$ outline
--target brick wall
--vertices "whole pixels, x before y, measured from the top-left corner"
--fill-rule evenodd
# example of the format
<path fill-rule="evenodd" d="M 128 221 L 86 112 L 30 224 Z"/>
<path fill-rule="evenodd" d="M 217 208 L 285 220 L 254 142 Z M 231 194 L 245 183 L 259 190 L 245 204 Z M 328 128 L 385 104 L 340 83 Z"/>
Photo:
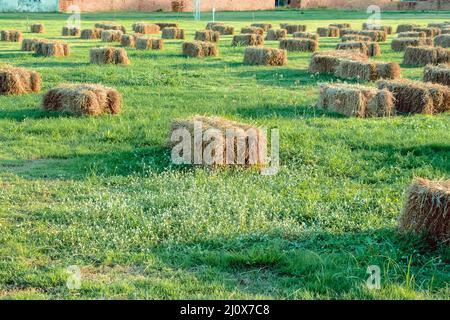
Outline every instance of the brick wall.
<path fill-rule="evenodd" d="M 76 5 L 80 7 L 81 11 L 85 12 L 102 11 L 157 11 L 155 10 L 171 11 L 171 0 L 60 0 L 60 10 L 65 11 L 70 5 Z M 215 2 L 217 11 L 237 10 L 266 10 L 275 8 L 275 0 L 201 0 L 201 7 L 202 11 L 211 11 Z M 195 0 L 186 0 L 186 11 L 193 11 Z"/>

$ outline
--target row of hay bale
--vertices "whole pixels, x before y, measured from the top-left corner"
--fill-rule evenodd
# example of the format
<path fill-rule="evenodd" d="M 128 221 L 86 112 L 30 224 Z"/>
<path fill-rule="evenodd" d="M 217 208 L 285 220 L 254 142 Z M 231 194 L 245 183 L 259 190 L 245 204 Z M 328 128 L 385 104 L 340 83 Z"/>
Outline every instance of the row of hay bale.
<path fill-rule="evenodd" d="M 23 39 L 21 49 L 23 51 L 33 52 L 38 55 L 49 57 L 65 57 L 70 55 L 70 45 L 66 43 L 58 41 L 53 41 L 45 39 Z"/>
<path fill-rule="evenodd" d="M 422 46 L 416 47 L 412 46 L 408 46 L 404 53 L 404 58 L 403 63 L 408 66 L 424 66 L 430 64 L 434 65 L 443 64 L 450 62 L 450 49 L 445 49 L 440 47 Z"/>
<path fill-rule="evenodd" d="M 18 42 L 22 41 L 23 35 L 21 34 L 23 33 L 17 30 L 11 29 L 9 30 L 1 30 L 0 33 L 0 41 L 9 42 Z"/>

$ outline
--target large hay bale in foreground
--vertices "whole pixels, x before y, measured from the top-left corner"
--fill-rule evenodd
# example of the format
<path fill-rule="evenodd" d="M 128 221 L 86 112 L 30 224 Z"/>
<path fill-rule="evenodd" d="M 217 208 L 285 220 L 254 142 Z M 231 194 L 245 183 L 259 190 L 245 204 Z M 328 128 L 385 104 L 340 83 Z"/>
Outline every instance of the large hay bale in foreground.
<path fill-rule="evenodd" d="M 218 48 L 215 44 L 210 42 L 195 41 L 193 42 L 184 42 L 182 46 L 182 50 L 183 54 L 189 57 L 199 57 L 218 56 L 219 52 Z"/>
<path fill-rule="evenodd" d="M 414 47 L 425 46 L 426 42 L 425 38 L 420 37 L 422 38 L 397 38 L 392 40 L 391 47 L 392 50 L 398 52 L 404 51 L 408 47 Z"/>
<path fill-rule="evenodd" d="M 396 79 L 398 80 L 384 81 L 379 81 L 377 84 L 379 89 L 387 89 L 394 94 L 395 102 L 395 107 L 398 112 L 407 113 L 432 114 L 450 110 L 450 89 L 447 87 L 442 85 L 406 79 Z"/>
<path fill-rule="evenodd" d="M 35 23 L 30 26 L 30 32 L 33 33 L 44 33 L 45 31 L 45 26 L 43 24 L 39 23 Z"/>
<path fill-rule="evenodd" d="M 398 34 L 397 37 L 400 38 L 426 38 L 426 33 L 424 32 L 420 32 L 412 31 L 410 32 L 403 32 Z"/>
<path fill-rule="evenodd" d="M 122 32 L 122 33 L 126 33 L 126 28 L 122 25 L 112 22 L 108 23 L 97 23 L 95 24 L 95 28 L 97 28 L 105 30 L 118 30 Z"/>
<path fill-rule="evenodd" d="M 267 32 L 267 34 L 265 40 L 270 41 L 277 41 L 283 39 L 287 37 L 287 30 L 285 29 L 269 29 Z"/>
<path fill-rule="evenodd" d="M 172 122 L 171 127 L 171 134 L 170 145 L 173 153 L 179 151 L 176 155 L 184 158 L 184 163 L 189 164 L 215 166 L 236 165 L 247 167 L 253 166 L 260 167 L 266 165 L 267 143 L 265 131 L 258 128 L 247 124 L 239 123 L 222 118 L 214 117 L 195 116 L 187 119 L 178 119 Z M 191 139 L 188 144 L 184 140 L 182 146 L 188 148 L 188 150 L 183 149 L 175 150 L 182 136 L 187 136 Z M 196 143 L 195 137 L 199 135 L 203 138 L 201 143 Z M 218 148 L 211 148 L 210 142 L 214 140 L 214 145 Z M 206 152 L 211 149 L 211 154 Z M 204 138 L 209 136 L 211 140 Z"/>
<path fill-rule="evenodd" d="M 212 25 L 212 30 L 218 32 L 222 35 L 234 35 L 235 30 L 234 26 L 228 25 L 214 25 L 213 27 Z"/>
<path fill-rule="evenodd" d="M 436 83 L 448 86 L 450 87 L 450 65 L 446 64 L 443 64 L 435 66 L 431 65 L 426 66 L 424 70 L 424 74 L 423 81 L 428 82 Z"/>
<path fill-rule="evenodd" d="M 410 66 L 424 66 L 428 64 L 432 64 L 437 65 L 437 64 L 446 63 L 450 61 L 450 50 L 438 47 L 439 48 L 431 47 L 427 47 L 407 47 L 405 51 L 403 64 Z"/>
<path fill-rule="evenodd" d="M 196 31 L 195 36 L 195 40 L 198 41 L 217 42 L 221 41 L 220 40 L 220 33 L 216 31 L 208 30 L 203 30 L 201 31 Z"/>
<path fill-rule="evenodd" d="M 434 40 L 434 45 L 438 47 L 446 48 L 450 48 L 450 34 L 443 34 L 445 35 L 440 35 L 435 37 Z"/>
<path fill-rule="evenodd" d="M 316 53 L 312 56 L 309 68 L 309 73 L 328 74 L 334 74 L 341 61 L 345 59 L 348 60 L 363 61 L 367 61 L 368 59 L 367 55 L 351 51 L 331 51 L 325 52 Z"/>
<path fill-rule="evenodd" d="M 345 42 L 342 42 L 337 44 L 336 50 L 347 50 L 356 51 L 371 57 L 376 56 L 381 54 L 381 50 L 379 45 L 380 44 L 376 42 L 372 43 L 369 43 L 361 41 L 349 41 Z"/>
<path fill-rule="evenodd" d="M 293 34 L 293 36 L 294 38 L 309 39 L 316 41 L 319 41 L 319 37 L 317 33 L 305 32 L 297 32 Z"/>
<path fill-rule="evenodd" d="M 241 35 L 236 35 L 233 37 L 232 44 L 230 44 L 234 47 L 241 46 L 259 46 L 264 45 L 264 38 L 262 35 L 258 34 L 239 34 Z"/>
<path fill-rule="evenodd" d="M 374 61 L 363 61 L 345 60 L 345 59 L 340 61 L 339 65 L 336 69 L 335 75 L 340 78 L 345 79 L 363 81 L 373 81 L 381 79 L 398 79 L 400 76 L 400 67 L 398 63 L 389 63 Z"/>
<path fill-rule="evenodd" d="M 34 43 L 34 51 L 36 55 L 40 55 L 48 57 L 65 57 L 70 55 L 70 48 L 69 44 L 56 41 L 41 40 Z"/>
<path fill-rule="evenodd" d="M 142 22 L 139 22 L 132 25 L 132 28 L 135 33 L 142 34 L 157 34 L 159 33 L 161 29 L 158 25 L 154 24 L 150 24 Z"/>
<path fill-rule="evenodd" d="M 62 36 L 80 36 L 80 28 L 76 27 L 69 27 L 67 26 L 62 28 Z"/>
<path fill-rule="evenodd" d="M 286 51 L 301 52 L 316 52 L 319 48 L 318 41 L 317 41 L 310 39 L 298 38 L 294 38 L 296 39 L 284 39 L 280 40 L 279 47 L 281 49 L 288 50 Z"/>
<path fill-rule="evenodd" d="M 123 34 L 120 40 L 121 46 L 133 48 L 137 47 L 136 46 L 137 39 L 143 35 L 141 34 Z"/>
<path fill-rule="evenodd" d="M 128 65 L 130 62 L 126 50 L 123 48 L 101 47 L 97 48 L 90 48 L 90 63 L 95 64 L 119 64 Z"/>
<path fill-rule="evenodd" d="M 104 29 L 96 28 L 94 29 L 84 29 L 82 30 L 80 35 L 80 39 L 92 40 L 101 38 L 101 34 L 103 30 Z"/>
<path fill-rule="evenodd" d="M 340 30 L 339 28 L 335 27 L 330 27 L 326 28 L 322 27 L 318 27 L 320 28 L 317 28 L 317 34 L 321 37 L 338 37 L 341 35 Z"/>
<path fill-rule="evenodd" d="M 246 49 L 244 55 L 244 64 L 251 65 L 261 65 L 282 66 L 287 63 L 287 52 L 284 50 L 272 48 L 250 47 Z"/>
<path fill-rule="evenodd" d="M 288 34 L 293 34 L 297 32 L 304 32 L 307 30 L 307 26 L 306 25 L 294 24 L 286 24 L 281 27 L 281 28 L 287 30 Z"/>
<path fill-rule="evenodd" d="M 23 68 L 18 68 L 9 66 L 0 67 L 0 95 L 16 95 L 37 92 L 41 91 L 41 76 L 37 72 Z"/>
<path fill-rule="evenodd" d="M 185 33 L 184 29 L 181 29 L 173 27 L 167 27 L 163 29 L 162 30 L 162 38 L 165 39 L 185 39 Z"/>
<path fill-rule="evenodd" d="M 264 29 L 256 27 L 245 27 L 241 29 L 241 34 L 257 34 L 263 36 L 264 34 Z"/>
<path fill-rule="evenodd" d="M 160 50 L 164 49 L 164 39 L 154 38 L 149 38 L 141 37 L 136 40 L 136 49 L 141 50 Z"/>
<path fill-rule="evenodd" d="M 273 25 L 269 23 L 254 23 L 250 25 L 252 26 L 250 27 L 254 27 L 263 29 L 264 32 L 267 32 L 268 30 L 273 28 Z"/>
<path fill-rule="evenodd" d="M 213 30 L 213 27 L 216 26 L 223 26 L 226 24 L 223 22 L 208 22 L 205 28 L 207 30 Z"/>
<path fill-rule="evenodd" d="M 163 22 L 159 23 L 154 23 L 159 26 L 162 31 L 165 28 L 177 28 L 177 29 L 179 28 L 179 24 L 178 23 L 166 22 Z"/>
<path fill-rule="evenodd" d="M 399 24 L 397 28 L 396 33 L 409 32 L 413 31 L 414 28 L 417 28 L 421 26 L 417 24 Z"/>
<path fill-rule="evenodd" d="M 103 30 L 101 33 L 101 41 L 104 42 L 120 42 L 123 34 L 124 33 L 120 30 Z"/>
<path fill-rule="evenodd" d="M 444 181 L 431 181 L 426 179 L 416 178 L 413 182 L 409 189 L 405 205 L 402 214 L 399 219 L 399 230 L 403 233 L 414 233 L 421 236 L 425 236 L 426 239 L 435 243 L 442 243 L 446 245 L 450 245 L 450 180 Z"/>
<path fill-rule="evenodd" d="M 394 99 L 392 93 L 387 90 L 379 90 L 375 88 L 357 85 L 341 84 L 324 84 L 320 86 L 320 95 L 318 107 L 325 110 L 342 114 L 349 116 L 363 117 L 380 117 L 389 116 L 394 114 Z"/>
<path fill-rule="evenodd" d="M 363 23 L 362 28 L 364 30 L 369 30 L 382 31 L 386 32 L 386 34 L 390 35 L 393 33 L 393 29 L 392 26 L 386 26 L 374 24 L 368 23 Z"/>
<path fill-rule="evenodd" d="M 21 32 L 17 30 L 1 30 L 0 33 L 0 41 L 11 42 L 18 42 L 22 41 L 22 32 Z"/>
<path fill-rule="evenodd" d="M 57 111 L 70 113 L 76 115 L 87 115 L 96 116 L 107 113 L 108 114 L 116 114 L 120 112 L 121 106 L 121 96 L 117 90 L 97 84 L 64 84 L 49 90 L 43 97 L 42 108 L 46 111 Z"/>
<path fill-rule="evenodd" d="M 432 38 L 440 34 L 441 32 L 442 31 L 438 28 L 422 27 L 417 27 L 412 30 L 412 31 L 417 32 L 424 32 L 428 38 Z"/>

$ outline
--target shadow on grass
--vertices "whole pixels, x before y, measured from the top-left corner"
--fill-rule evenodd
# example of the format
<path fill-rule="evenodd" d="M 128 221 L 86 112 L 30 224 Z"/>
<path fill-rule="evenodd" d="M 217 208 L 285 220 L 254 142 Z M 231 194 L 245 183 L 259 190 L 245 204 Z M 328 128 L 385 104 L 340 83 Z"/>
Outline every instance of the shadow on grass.
<path fill-rule="evenodd" d="M 82 62 L 60 61 L 58 60 L 56 61 L 50 58 L 51 60 L 46 61 L 30 62 L 20 63 L 19 65 L 23 67 L 38 68 L 77 68 L 81 67 L 88 66 L 91 64 L 87 62 Z M 34 57 L 38 57 L 42 58 L 42 56 L 37 56 L 33 55 Z"/>

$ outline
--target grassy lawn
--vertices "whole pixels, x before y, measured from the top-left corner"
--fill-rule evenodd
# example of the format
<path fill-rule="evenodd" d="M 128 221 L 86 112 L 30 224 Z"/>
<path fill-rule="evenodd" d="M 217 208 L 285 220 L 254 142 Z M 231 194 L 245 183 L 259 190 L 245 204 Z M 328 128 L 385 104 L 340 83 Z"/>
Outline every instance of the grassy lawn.
<path fill-rule="evenodd" d="M 79 117 L 46 113 L 40 110 L 42 93 L 12 97 L 0 96 L 0 298 L 78 299 L 83 298 L 206 299 L 450 299 L 450 249 L 443 247 L 432 248 L 419 238 L 407 238 L 396 233 L 396 226 L 407 186 L 415 176 L 436 179 L 448 178 L 450 171 L 450 114 L 403 116 L 384 119 L 353 119 L 321 112 L 314 108 L 318 95 L 318 82 L 338 80 L 332 77 L 310 75 L 307 71 L 310 53 L 289 53 L 289 64 L 283 68 L 242 66 L 243 48 L 230 48 L 231 36 L 224 36 L 220 43 L 220 58 L 190 59 L 181 56 L 181 41 L 167 41 L 165 51 L 139 51 L 128 49 L 131 66 L 97 66 L 88 64 L 88 49 L 101 43 L 71 38 L 72 54 L 69 58 L 44 58 L 20 51 L 17 43 L 0 43 L 0 62 L 38 70 L 43 76 L 43 91 L 64 82 L 92 82 L 117 87 L 124 97 L 123 111 L 119 116 Z M 180 168 L 171 164 L 170 151 L 166 146 L 171 120 L 196 114 L 220 116 L 280 131 L 280 154 L 282 165 L 278 175 L 268 177 L 251 170 L 226 169 Z M 350 22 L 358 29 L 368 16 L 363 12 L 342 12 L 328 11 L 219 12 L 216 19 L 229 22 L 239 28 L 254 22 L 302 21 L 311 30 L 339 21 Z M 191 14 L 141 13 L 82 14 L 82 28 L 91 28 L 95 22 L 114 20 L 129 27 L 136 21 L 178 21 L 188 32 L 188 40 L 212 18 L 204 13 L 201 22 L 194 22 Z M 0 29 L 11 28 L 25 29 L 27 23 L 42 21 L 47 27 L 45 38 L 62 40 L 60 33 L 68 14 L 0 14 Z M 382 13 L 383 24 L 416 23 L 450 21 L 450 12 L 418 13 L 389 13 Z M 367 269 L 371 264 L 381 267 L 381 290 L 369 290 L 366 285 Z M 68 266 L 80 266 L 82 278 L 81 290 L 69 290 L 66 285 Z M 401 62 L 403 54 L 390 51 L 391 36 L 382 46 L 383 54 L 375 59 Z M 403 67 L 402 74 L 405 78 L 422 79 L 422 68 Z M 320 39 L 321 50 L 333 50 L 339 39 Z M 267 46 L 276 47 L 278 42 L 268 42 Z"/>

